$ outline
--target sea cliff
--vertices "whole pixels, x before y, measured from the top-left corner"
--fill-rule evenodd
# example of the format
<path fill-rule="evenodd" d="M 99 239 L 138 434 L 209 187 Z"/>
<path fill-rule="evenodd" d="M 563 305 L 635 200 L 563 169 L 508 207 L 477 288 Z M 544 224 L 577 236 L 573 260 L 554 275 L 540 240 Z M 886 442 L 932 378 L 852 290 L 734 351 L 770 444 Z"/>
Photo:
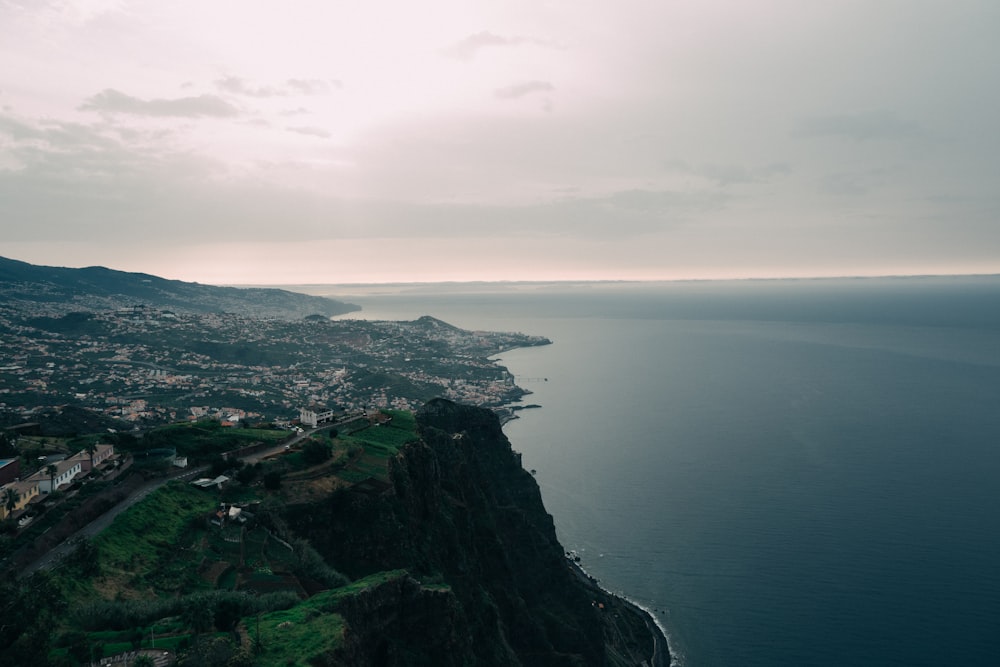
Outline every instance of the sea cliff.
<path fill-rule="evenodd" d="M 389 463 L 388 487 L 357 486 L 336 492 L 321 502 L 287 506 L 284 518 L 296 534 L 307 537 L 328 563 L 354 580 L 383 575 L 379 585 L 366 587 L 363 594 L 343 597 L 336 610 L 344 619 L 344 640 L 328 664 L 381 665 L 629 665 L 670 663 L 665 641 L 647 614 L 599 588 L 569 562 L 556 538 L 552 517 L 545 511 L 537 483 L 522 467 L 493 412 L 437 399 L 428 402 L 417 415 L 419 438 L 403 447 Z"/>

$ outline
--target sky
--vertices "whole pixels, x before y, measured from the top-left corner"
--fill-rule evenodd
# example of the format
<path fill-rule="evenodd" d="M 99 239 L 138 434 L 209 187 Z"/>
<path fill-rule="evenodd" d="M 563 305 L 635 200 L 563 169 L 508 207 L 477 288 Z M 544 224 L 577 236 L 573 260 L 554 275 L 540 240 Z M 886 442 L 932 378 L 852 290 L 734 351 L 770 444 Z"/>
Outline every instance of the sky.
<path fill-rule="evenodd" d="M 480 0 L 262 2 L 255 0 L 0 0 L 0 255 L 37 264 L 77 267 L 99 265 L 216 285 L 492 280 L 651 280 L 758 277 L 1000 273 L 1000 3 L 992 0 Z"/>

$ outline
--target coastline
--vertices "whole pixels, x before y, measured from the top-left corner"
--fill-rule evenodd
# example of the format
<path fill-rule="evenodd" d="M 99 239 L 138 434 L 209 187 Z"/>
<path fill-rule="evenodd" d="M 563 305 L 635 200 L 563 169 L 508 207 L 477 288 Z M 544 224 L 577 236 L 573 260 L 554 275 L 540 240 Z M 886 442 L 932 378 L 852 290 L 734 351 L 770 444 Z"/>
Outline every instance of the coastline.
<path fill-rule="evenodd" d="M 676 667 L 682 663 L 675 662 L 667 637 L 667 631 L 660 623 L 653 612 L 624 596 L 611 592 L 600 585 L 597 579 L 589 574 L 579 563 L 569 556 L 567 551 L 567 565 L 585 587 L 613 599 L 643 620 L 653 642 L 653 653 L 649 660 L 642 663 L 655 667 Z M 534 404 L 526 405 L 520 404 L 520 400 L 534 392 L 518 386 L 523 393 L 516 402 L 509 401 L 493 409 L 500 421 L 501 428 L 509 422 L 520 418 L 518 412 L 528 409 L 541 409 L 541 405 Z M 491 356 L 490 360 L 502 368 L 507 368 L 500 365 L 501 359 L 498 355 L 511 350 L 534 346 L 515 346 Z M 539 345 L 553 345 L 549 339 Z"/>
<path fill-rule="evenodd" d="M 611 598 L 629 610 L 643 620 L 649 632 L 653 642 L 653 653 L 649 660 L 643 663 L 655 667 L 669 667 L 673 665 L 677 667 L 670 649 L 666 631 L 660 624 L 653 613 L 632 600 L 612 592 L 602 587 L 597 579 L 588 574 L 579 563 L 567 555 L 566 561 L 569 568 L 587 588 Z"/>

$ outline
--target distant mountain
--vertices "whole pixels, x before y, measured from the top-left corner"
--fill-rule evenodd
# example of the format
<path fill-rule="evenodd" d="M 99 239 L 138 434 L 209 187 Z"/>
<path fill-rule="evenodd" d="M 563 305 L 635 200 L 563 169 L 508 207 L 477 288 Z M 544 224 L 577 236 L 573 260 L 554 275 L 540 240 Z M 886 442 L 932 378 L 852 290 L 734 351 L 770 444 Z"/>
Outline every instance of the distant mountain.
<path fill-rule="evenodd" d="M 118 271 L 103 267 L 71 268 L 40 266 L 0 257 L 0 304 L 29 305 L 48 314 L 61 314 L 73 311 L 94 311 L 141 305 L 181 312 L 225 312 L 255 316 L 296 319 L 313 314 L 332 316 L 360 310 L 360 306 L 322 297 L 301 294 L 279 289 L 222 287 L 166 279 L 147 274 Z"/>

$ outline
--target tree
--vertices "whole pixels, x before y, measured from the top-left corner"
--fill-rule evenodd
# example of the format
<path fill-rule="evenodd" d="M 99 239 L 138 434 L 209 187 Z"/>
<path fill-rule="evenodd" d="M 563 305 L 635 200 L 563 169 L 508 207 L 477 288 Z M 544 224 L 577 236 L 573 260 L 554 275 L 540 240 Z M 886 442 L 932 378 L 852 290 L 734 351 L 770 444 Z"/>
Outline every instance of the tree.
<path fill-rule="evenodd" d="M 6 511 L 6 516 L 10 516 L 20 499 L 20 495 L 16 489 L 9 487 L 4 492 L 2 501 Z"/>
<path fill-rule="evenodd" d="M 49 664 L 48 655 L 53 635 L 52 628 L 56 626 L 56 619 L 65 609 L 65 599 L 50 573 L 40 570 L 27 579 L 8 579 L 0 582 L 0 648 L 0 667 Z"/>
<path fill-rule="evenodd" d="M 310 439 L 303 448 L 302 455 L 304 462 L 309 465 L 317 465 L 329 459 L 332 455 L 332 446 L 328 443 L 313 439 Z"/>
<path fill-rule="evenodd" d="M 240 599 L 232 597 L 220 599 L 216 604 L 214 611 L 214 624 L 220 631 L 230 631 L 237 625 L 243 614 L 243 607 Z"/>
<path fill-rule="evenodd" d="M 85 447 L 85 451 L 89 454 L 90 468 L 91 474 L 94 469 L 94 457 L 97 450 L 97 444 L 94 442 L 89 442 Z"/>
<path fill-rule="evenodd" d="M 253 465 L 246 465 L 242 467 L 236 475 L 237 480 L 242 484 L 247 485 L 251 484 L 258 475 L 260 471 L 260 463 Z"/>
<path fill-rule="evenodd" d="M 194 641 L 193 645 L 186 655 L 183 664 L 190 667 L 216 667 L 227 664 L 235 652 L 232 644 L 228 639 L 220 637 L 200 636 Z"/>
<path fill-rule="evenodd" d="M 74 633 L 73 641 L 67 647 L 68 652 L 77 662 L 86 664 L 90 662 L 91 656 L 91 647 L 86 634 L 82 632 Z"/>
<path fill-rule="evenodd" d="M 210 475 L 215 476 L 221 475 L 230 468 L 230 462 L 225 458 L 218 454 L 214 454 L 208 461 L 210 470 L 209 471 Z"/>
<path fill-rule="evenodd" d="M 192 630 L 193 634 L 200 634 L 211 629 L 214 621 L 214 609 L 205 600 L 197 598 L 186 601 L 182 614 L 182 619 Z"/>
<path fill-rule="evenodd" d="M 155 662 L 149 655 L 145 654 L 141 654 L 136 657 L 131 663 L 130 667 L 155 667 Z"/>
<path fill-rule="evenodd" d="M 17 456 L 17 450 L 15 446 L 16 440 L 16 436 L 11 435 L 4 431 L 0 431 L 0 457 L 4 458 Z"/>
<path fill-rule="evenodd" d="M 98 548 L 94 542 L 85 538 L 80 538 L 76 540 L 76 546 L 66 558 L 66 565 L 74 569 L 80 574 L 86 577 L 92 577 L 100 574 L 100 556 Z"/>
<path fill-rule="evenodd" d="M 45 467 L 45 472 L 49 475 L 50 479 L 50 493 L 55 491 L 54 479 L 58 471 L 58 467 L 54 464 L 50 464 Z"/>
<path fill-rule="evenodd" d="M 266 472 L 263 478 L 264 487 L 269 490 L 276 490 L 280 488 L 281 484 L 281 473 L 275 471 Z"/>

